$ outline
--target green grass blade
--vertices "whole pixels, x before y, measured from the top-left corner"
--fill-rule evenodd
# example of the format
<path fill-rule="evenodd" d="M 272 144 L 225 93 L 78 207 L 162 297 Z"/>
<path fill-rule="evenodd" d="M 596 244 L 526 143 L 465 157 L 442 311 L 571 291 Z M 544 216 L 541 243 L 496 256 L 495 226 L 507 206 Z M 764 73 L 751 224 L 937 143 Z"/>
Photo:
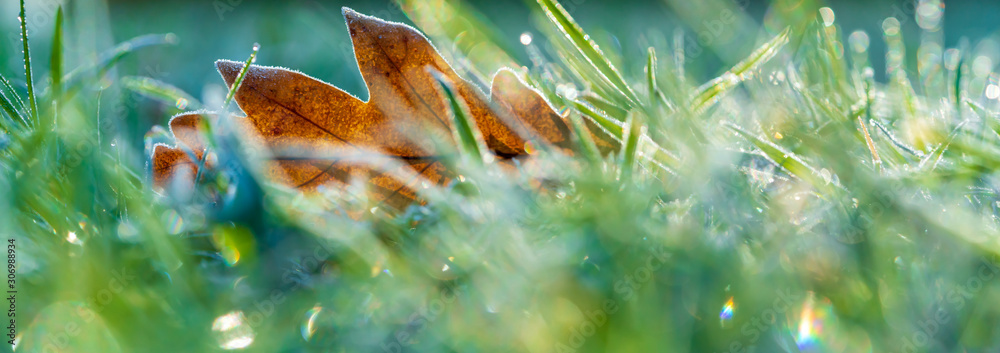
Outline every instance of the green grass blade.
<path fill-rule="evenodd" d="M 574 112 L 569 115 L 569 121 L 574 133 L 573 136 L 579 146 L 579 149 L 587 161 L 594 166 L 599 165 L 602 160 L 601 154 L 590 132 L 586 127 L 584 122 L 580 116 Z"/>
<path fill-rule="evenodd" d="M 657 72 L 657 60 L 655 50 L 653 47 L 649 47 L 647 51 L 648 55 L 645 69 L 649 101 L 650 106 L 653 106 L 657 100 L 657 96 L 660 94 L 656 82 Z"/>
<path fill-rule="evenodd" d="M 629 115 L 627 126 L 629 127 L 627 136 L 624 139 L 625 144 L 620 159 L 621 164 L 619 168 L 622 182 L 631 180 L 635 164 L 639 146 L 639 142 L 642 135 L 643 122 L 639 113 L 633 111 Z"/>
<path fill-rule="evenodd" d="M 224 112 L 228 112 L 229 106 L 235 95 L 241 85 L 250 66 L 254 61 L 260 49 L 260 45 L 256 42 L 252 49 L 252 53 L 245 62 L 236 80 L 235 80 L 228 93 L 223 104 L 222 109 Z"/>
<path fill-rule="evenodd" d="M 611 102 L 606 101 L 596 96 L 587 95 L 580 98 L 594 107 L 606 113 L 611 118 L 623 123 L 627 120 L 628 110 L 618 106 Z"/>
<path fill-rule="evenodd" d="M 828 181 L 821 179 L 816 169 L 801 159 L 793 153 L 771 142 L 758 137 L 751 133 L 746 131 L 734 124 L 725 122 L 724 126 L 737 133 L 763 152 L 772 161 L 777 165 L 783 168 L 792 175 L 811 184 L 819 190 L 829 192 Z"/>
<path fill-rule="evenodd" d="M 120 82 L 125 88 L 150 98 L 172 106 L 179 110 L 197 110 L 202 108 L 201 103 L 190 95 L 177 87 L 155 79 L 147 77 L 141 77 L 130 76 L 121 78 Z"/>
<path fill-rule="evenodd" d="M 959 61 L 955 71 L 955 79 L 953 83 L 953 88 L 954 92 L 953 101 L 956 109 L 956 113 L 960 119 L 962 110 L 961 108 L 962 96 L 961 84 L 963 76 L 962 73 L 963 69 L 964 57 L 959 59 Z"/>
<path fill-rule="evenodd" d="M 2 84 L 2 89 L 5 89 L 11 96 L 11 102 L 16 103 L 21 111 L 27 111 L 27 107 L 24 103 L 20 98 L 16 90 L 12 87 L 7 79 L 0 73 L 0 84 Z M 0 90 L 0 93 L 2 93 L 2 90 Z"/>
<path fill-rule="evenodd" d="M 624 141 L 627 137 L 625 127 L 630 125 L 608 117 L 597 111 L 587 104 L 583 102 L 576 101 L 572 104 L 582 115 L 590 119 L 600 127 L 606 130 L 614 138 Z M 679 164 L 678 158 L 672 155 L 647 137 L 645 137 L 646 141 L 643 143 L 653 146 L 651 155 L 647 159 L 665 167 L 676 168 Z"/>
<path fill-rule="evenodd" d="M 452 129 L 455 139 L 464 155 L 468 156 L 472 161 L 478 165 L 482 164 L 484 160 L 484 155 L 483 153 L 486 149 L 482 139 L 465 103 L 457 96 L 451 82 L 435 72 L 434 76 L 442 92 L 446 97 L 452 113 Z"/>
<path fill-rule="evenodd" d="M 622 95 L 617 93 L 617 89 L 603 77 L 599 72 L 593 69 L 586 59 L 578 55 L 571 55 L 578 50 L 572 48 L 573 44 L 562 35 L 560 31 L 552 29 L 548 27 L 541 28 L 549 37 L 555 39 L 550 41 L 554 51 L 553 55 L 562 58 L 557 62 L 566 69 L 565 70 L 582 83 L 586 83 L 596 94 L 607 100 L 615 101 L 619 104 L 625 106 L 629 106 L 630 102 Z"/>
<path fill-rule="evenodd" d="M 584 56 L 594 69 L 601 73 L 602 77 L 615 87 L 620 94 L 633 105 L 638 105 L 639 99 L 615 67 L 610 63 L 602 52 L 563 7 L 554 0 L 537 0 L 547 16 L 556 26 L 574 45 L 579 52 Z"/>
<path fill-rule="evenodd" d="M 686 52 L 684 46 L 685 37 L 684 36 L 684 32 L 680 27 L 674 30 L 673 47 L 673 52 L 674 64 L 678 80 L 683 84 L 686 79 L 685 64 L 686 66 Z"/>
<path fill-rule="evenodd" d="M 18 120 L 24 122 L 23 118 L 7 98 L 1 91 L 0 94 L 0 106 L 10 119 L 11 121 Z"/>
<path fill-rule="evenodd" d="M 621 139 L 624 133 L 624 129 L 620 122 L 606 116 L 596 111 L 590 105 L 577 101 L 573 103 L 576 109 L 586 116 L 587 116 L 594 120 L 597 124 L 606 129 L 615 137 Z"/>
<path fill-rule="evenodd" d="M 746 73 L 765 63 L 777 55 L 784 46 L 788 43 L 791 29 L 787 28 L 758 48 L 749 56 L 739 63 L 733 66 L 730 72 L 738 76 L 742 76 Z"/>
<path fill-rule="evenodd" d="M 741 82 L 738 76 L 734 75 L 730 72 L 726 72 L 722 76 L 715 78 L 698 88 L 697 92 L 690 104 L 690 108 L 692 112 L 702 112 L 716 102 L 726 93 L 737 86 Z"/>
<path fill-rule="evenodd" d="M 12 97 L 9 99 L 3 89 L 0 89 L 0 105 L 9 116 L 13 119 L 19 120 L 25 126 L 31 126 L 28 117 L 21 111 L 26 110 L 22 102 L 18 97 L 16 93 L 4 77 L 0 74 L 0 81 Z"/>
<path fill-rule="evenodd" d="M 103 76 L 120 61 L 129 54 L 146 47 L 170 44 L 174 44 L 177 42 L 176 37 L 172 34 L 151 34 L 136 37 L 119 44 L 112 49 L 102 54 L 100 59 L 93 63 L 76 68 L 63 77 L 62 82 L 64 82 L 64 91 L 68 95 L 77 92 L 90 82 L 88 73 L 94 72 L 98 78 Z"/>
<path fill-rule="evenodd" d="M 878 129 L 890 142 L 892 146 L 901 151 L 903 151 L 914 156 L 922 158 L 923 156 L 923 152 L 919 151 L 912 147 L 901 141 L 890 131 L 882 124 L 876 120 L 873 119 L 869 120 L 870 124 L 878 128 Z"/>
<path fill-rule="evenodd" d="M 745 79 L 748 78 L 745 74 L 765 63 L 777 55 L 780 51 L 789 41 L 790 28 L 786 28 L 785 30 L 764 44 L 759 47 L 750 55 L 742 61 L 733 66 L 728 72 L 700 87 L 691 102 L 690 106 L 693 112 L 700 112 L 712 105 L 723 95 L 735 87 Z"/>
<path fill-rule="evenodd" d="M 23 61 L 25 69 L 27 92 L 29 101 L 29 113 L 33 121 L 37 121 L 38 117 L 36 97 L 35 95 L 33 81 L 30 56 L 29 43 L 27 31 L 25 4 L 25 0 L 20 0 L 20 14 L 19 16 L 21 31 Z"/>
<path fill-rule="evenodd" d="M 967 121 L 962 121 L 954 127 L 945 141 L 938 146 L 923 158 L 918 165 L 918 170 L 925 172 L 930 172 L 935 169 L 943 157 L 944 153 L 948 150 L 952 143 L 959 135 Z"/>
<path fill-rule="evenodd" d="M 55 21 L 55 25 L 51 50 L 50 64 L 51 90 L 53 99 L 58 99 L 62 91 L 62 49 L 63 35 L 62 31 L 63 21 L 63 11 L 61 6 L 59 6 L 56 13 Z"/>

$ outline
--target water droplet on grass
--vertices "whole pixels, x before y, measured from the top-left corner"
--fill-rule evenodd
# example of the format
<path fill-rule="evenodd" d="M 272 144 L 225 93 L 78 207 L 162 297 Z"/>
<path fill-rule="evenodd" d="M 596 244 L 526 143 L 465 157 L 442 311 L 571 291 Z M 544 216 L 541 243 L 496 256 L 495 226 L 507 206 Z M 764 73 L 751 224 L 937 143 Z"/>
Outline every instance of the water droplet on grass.
<path fill-rule="evenodd" d="M 833 25 L 835 20 L 835 16 L 834 11 L 828 7 L 824 7 L 819 9 L 820 14 L 824 23 L 824 25 L 828 27 Z"/>
<path fill-rule="evenodd" d="M 215 319 L 212 325 L 212 330 L 215 332 L 220 348 L 227 350 L 243 349 L 249 346 L 253 343 L 255 335 L 251 327 L 247 324 L 247 320 L 242 311 L 232 311 Z"/>
<path fill-rule="evenodd" d="M 526 45 L 526 46 L 531 44 L 533 39 L 531 34 L 529 32 L 525 32 L 521 34 L 519 39 L 520 39 L 521 44 Z"/>
<path fill-rule="evenodd" d="M 866 32 L 859 30 L 851 33 L 848 39 L 849 44 L 852 50 L 857 53 L 863 53 L 867 51 L 869 47 L 870 43 L 870 39 Z"/>

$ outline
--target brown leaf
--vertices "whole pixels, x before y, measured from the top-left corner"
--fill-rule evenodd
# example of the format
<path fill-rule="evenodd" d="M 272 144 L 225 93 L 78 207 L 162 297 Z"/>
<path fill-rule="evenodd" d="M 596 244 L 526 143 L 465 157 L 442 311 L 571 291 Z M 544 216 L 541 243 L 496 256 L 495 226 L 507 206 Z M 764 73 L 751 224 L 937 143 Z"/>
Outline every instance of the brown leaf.
<path fill-rule="evenodd" d="M 175 173 L 181 171 L 188 173 L 187 179 L 193 179 L 198 168 L 198 164 L 205 157 L 206 146 L 200 126 L 202 117 L 199 113 L 187 113 L 173 117 L 169 123 L 171 131 L 177 142 L 176 148 L 160 144 L 154 146 L 152 162 L 152 167 L 154 186 L 161 189 L 170 181 L 170 177 Z"/>
<path fill-rule="evenodd" d="M 458 94 L 465 102 L 488 148 L 500 158 L 519 158 L 527 155 L 525 141 L 532 140 L 548 143 L 568 151 L 570 147 L 570 131 L 564 118 L 554 111 L 541 95 L 522 82 L 512 70 L 501 70 L 494 76 L 489 100 L 477 87 L 458 76 L 425 37 L 409 26 L 362 15 L 346 8 L 343 12 L 352 39 L 359 68 L 371 98 L 366 102 L 338 88 L 298 72 L 280 68 L 251 65 L 235 97 L 256 137 L 275 154 L 268 173 L 271 177 L 288 185 L 307 190 L 335 181 L 343 184 L 356 177 L 368 181 L 375 199 L 398 208 L 418 199 L 413 189 L 417 182 L 446 183 L 454 176 L 441 162 L 433 141 L 450 141 L 449 106 L 440 92 L 432 72 L 438 72 L 453 83 Z M 196 166 L 189 155 L 178 148 L 157 145 L 153 157 L 154 184 L 160 189 L 179 165 Z M 197 113 L 177 116 L 170 123 L 179 144 L 187 146 L 199 159 L 203 157 L 204 143 L 198 136 Z M 230 88 L 243 68 L 242 62 L 218 61 L 216 66 Z M 345 154 L 357 155 L 367 151 L 393 157 L 391 162 L 372 155 L 369 163 L 339 158 Z M 292 156 L 283 151 L 300 151 Z"/>

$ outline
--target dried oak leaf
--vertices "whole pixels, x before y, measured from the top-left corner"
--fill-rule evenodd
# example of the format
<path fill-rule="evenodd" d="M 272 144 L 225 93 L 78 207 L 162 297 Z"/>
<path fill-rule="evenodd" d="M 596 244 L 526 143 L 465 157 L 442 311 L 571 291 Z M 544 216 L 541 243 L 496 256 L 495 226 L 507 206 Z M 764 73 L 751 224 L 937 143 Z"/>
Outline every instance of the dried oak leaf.
<path fill-rule="evenodd" d="M 466 105 L 488 148 L 498 157 L 507 159 L 527 156 L 526 141 L 539 138 L 546 143 L 568 150 L 570 145 L 570 130 L 565 119 L 556 112 L 540 94 L 529 87 L 510 70 L 500 70 L 493 77 L 489 100 L 477 87 L 460 77 L 421 33 L 408 25 L 384 21 L 344 8 L 343 12 L 353 43 L 356 58 L 370 97 L 367 103 L 338 88 L 298 72 L 280 68 L 251 65 L 234 98 L 247 116 L 238 123 L 254 133 L 257 139 L 273 151 L 299 150 L 311 152 L 295 155 L 276 152 L 268 170 L 269 177 L 306 191 L 331 182 L 347 183 L 354 177 L 367 181 L 375 200 L 399 208 L 418 199 L 412 188 L 420 179 L 439 184 L 447 183 L 453 175 L 440 161 L 433 140 L 451 136 L 433 133 L 451 131 L 451 111 L 432 72 L 437 72 L 451 82 Z M 198 164 L 191 158 L 204 159 L 204 143 L 196 131 L 203 114 L 191 113 L 174 117 L 169 124 L 179 147 L 156 145 L 152 158 L 153 185 L 160 190 L 176 171 L 185 170 L 189 178 L 195 174 Z M 419 178 L 404 177 L 375 168 L 369 163 L 346 160 L 336 156 L 358 151 L 374 151 L 393 159 L 405 168 L 411 168 Z M 219 61 L 215 64 L 228 86 L 232 86 L 244 66 L 241 62 Z M 183 150 L 183 146 L 194 152 L 193 156 Z"/>

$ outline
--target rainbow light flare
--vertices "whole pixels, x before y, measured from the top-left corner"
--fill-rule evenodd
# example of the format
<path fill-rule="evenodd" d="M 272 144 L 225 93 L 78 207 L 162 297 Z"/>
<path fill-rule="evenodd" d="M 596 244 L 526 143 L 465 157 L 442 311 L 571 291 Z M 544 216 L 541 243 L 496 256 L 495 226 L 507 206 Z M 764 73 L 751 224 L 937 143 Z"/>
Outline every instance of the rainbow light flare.
<path fill-rule="evenodd" d="M 734 298 L 730 297 L 724 305 L 720 314 L 720 323 L 723 324 L 727 321 L 732 319 L 735 309 Z"/>
<path fill-rule="evenodd" d="M 796 341 L 797 345 L 800 350 L 806 350 L 813 347 L 818 343 L 818 339 L 822 329 L 822 319 L 818 317 L 814 307 L 814 300 L 811 295 L 803 304 L 803 308 L 800 316 L 800 320 L 796 337 Z"/>

